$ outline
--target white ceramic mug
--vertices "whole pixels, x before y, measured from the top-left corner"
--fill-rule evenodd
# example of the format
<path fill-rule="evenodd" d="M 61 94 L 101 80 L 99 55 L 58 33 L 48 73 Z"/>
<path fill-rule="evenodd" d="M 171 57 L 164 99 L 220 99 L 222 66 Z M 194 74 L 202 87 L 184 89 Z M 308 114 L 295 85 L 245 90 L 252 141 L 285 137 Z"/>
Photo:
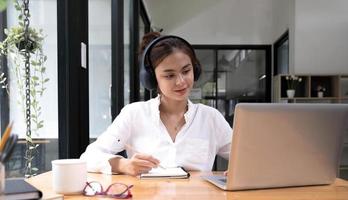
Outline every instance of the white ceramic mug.
<path fill-rule="evenodd" d="M 58 193 L 65 194 L 78 194 L 82 193 L 87 181 L 87 175 L 86 162 L 82 160 L 78 159 L 59 159 L 61 160 L 56 160 L 52 161 L 52 181 L 53 190 Z"/>

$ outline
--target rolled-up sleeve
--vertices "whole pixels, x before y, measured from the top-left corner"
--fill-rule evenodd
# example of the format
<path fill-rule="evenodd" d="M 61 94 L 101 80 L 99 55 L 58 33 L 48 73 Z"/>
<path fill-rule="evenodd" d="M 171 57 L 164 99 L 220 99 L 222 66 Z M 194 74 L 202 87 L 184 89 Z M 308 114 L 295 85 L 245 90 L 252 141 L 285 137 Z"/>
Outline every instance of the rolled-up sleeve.
<path fill-rule="evenodd" d="M 87 170 L 90 172 L 100 172 L 104 173 L 111 174 L 111 166 L 109 162 L 110 158 L 118 157 L 117 153 L 125 149 L 125 144 L 130 136 L 131 134 L 131 112 L 127 106 L 122 109 L 122 110 L 113 122 L 107 129 L 107 130 L 100 135 L 95 142 L 91 143 L 86 149 L 86 151 L 82 154 L 80 158 L 86 161 L 87 165 Z"/>

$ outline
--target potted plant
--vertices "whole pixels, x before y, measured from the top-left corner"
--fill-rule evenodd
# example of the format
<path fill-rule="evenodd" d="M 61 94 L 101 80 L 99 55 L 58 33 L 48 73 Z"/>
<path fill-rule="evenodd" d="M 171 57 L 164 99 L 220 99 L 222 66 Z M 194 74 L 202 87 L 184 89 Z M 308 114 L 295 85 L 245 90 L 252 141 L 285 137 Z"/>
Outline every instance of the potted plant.
<path fill-rule="evenodd" d="M 322 98 L 324 95 L 325 90 L 326 92 L 326 88 L 324 86 L 318 85 L 316 89 L 317 93 L 317 96 L 320 98 Z"/>
<path fill-rule="evenodd" d="M 287 84 L 287 94 L 288 98 L 293 98 L 295 96 L 295 92 L 298 85 L 302 80 L 302 78 L 300 77 L 298 77 L 294 75 L 290 75 L 285 77 Z"/>
<path fill-rule="evenodd" d="M 30 68 L 30 116 L 31 128 L 30 132 L 38 136 L 38 130 L 44 126 L 44 122 L 41 115 L 42 114 L 40 100 L 46 89 L 45 85 L 49 80 L 46 76 L 46 68 L 44 64 L 48 57 L 43 53 L 42 44 L 43 46 L 44 36 L 42 30 L 38 30 L 34 28 L 28 27 L 28 34 L 26 36 L 24 18 L 28 19 L 29 15 L 24 13 L 24 3 L 20 4 L 18 1 L 14 1 L 15 9 L 19 12 L 18 19 L 18 25 L 4 30 L 6 37 L 0 44 L 0 54 L 2 57 L 7 56 L 9 63 L 9 70 L 11 70 L 15 77 L 11 77 L 15 82 L 20 97 L 17 103 L 20 105 L 25 117 L 26 114 L 26 71 L 25 60 L 29 58 Z M 39 169 L 31 164 L 37 152 L 38 145 L 33 141 L 32 136 L 27 134 L 26 137 L 26 147 L 25 158 L 26 162 L 25 175 L 27 177 L 34 176 Z M 10 93 L 6 76 L 2 73 L 0 73 L 0 84 Z M 27 48 L 29 54 L 25 53 Z"/>

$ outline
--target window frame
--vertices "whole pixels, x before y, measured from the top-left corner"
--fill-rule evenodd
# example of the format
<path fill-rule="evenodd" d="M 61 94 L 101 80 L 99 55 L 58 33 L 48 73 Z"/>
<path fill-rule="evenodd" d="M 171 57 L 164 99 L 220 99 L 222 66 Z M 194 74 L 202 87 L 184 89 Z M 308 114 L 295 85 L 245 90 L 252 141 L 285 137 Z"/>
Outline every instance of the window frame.
<path fill-rule="evenodd" d="M 282 46 L 285 41 L 289 40 L 289 30 L 286 30 L 280 37 L 273 45 L 273 50 L 274 54 L 273 61 L 273 76 L 275 76 L 279 74 L 278 57 L 278 51 L 277 51 L 280 46 Z M 289 62 L 288 65 L 289 67 Z M 289 72 L 289 69 L 288 70 Z"/>
<path fill-rule="evenodd" d="M 223 45 L 218 45 L 194 44 L 196 45 L 192 45 L 193 49 L 210 50 L 214 50 L 215 54 L 215 66 L 213 67 L 217 67 L 218 63 L 217 64 L 218 51 L 221 50 L 265 50 L 266 61 L 265 65 L 266 69 L 266 85 L 265 98 L 265 102 L 271 102 L 272 92 L 272 72 L 271 59 L 272 57 L 271 52 L 272 48 L 271 45 L 227 45 L 229 44 Z M 217 83 L 217 78 L 218 74 L 216 69 L 214 75 L 214 79 Z M 218 90 L 218 84 L 216 84 L 216 93 Z M 216 95 L 215 94 L 216 98 L 216 103 L 218 100 L 218 96 Z"/>
<path fill-rule="evenodd" d="M 0 127 L 1 133 L 4 133 L 5 130 L 7 125 L 9 122 L 9 111 L 10 113 L 9 106 L 9 98 L 8 94 L 5 89 L 1 88 L 0 89 Z M 0 29 L 3 30 L 6 28 L 7 28 L 7 11 L 5 10 L 1 12 L 0 13 Z M 8 76 L 8 71 L 7 60 L 5 56 L 3 57 L 2 57 L 0 62 L 1 67 L 1 71 L 0 72 L 3 72 L 7 78 Z M 0 40 L 3 41 L 6 36 L 3 31 L 0 31 Z"/>

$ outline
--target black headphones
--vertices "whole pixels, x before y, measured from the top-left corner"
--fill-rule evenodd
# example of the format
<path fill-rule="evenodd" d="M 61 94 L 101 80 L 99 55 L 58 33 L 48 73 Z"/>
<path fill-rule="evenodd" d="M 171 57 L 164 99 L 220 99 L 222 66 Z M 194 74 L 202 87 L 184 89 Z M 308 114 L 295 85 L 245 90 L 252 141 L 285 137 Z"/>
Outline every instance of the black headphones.
<path fill-rule="evenodd" d="M 154 67 L 152 65 L 150 58 L 150 53 L 153 47 L 159 42 L 166 39 L 171 38 L 175 38 L 180 40 L 186 44 L 191 50 L 193 54 L 193 55 L 197 60 L 193 47 L 185 40 L 184 39 L 177 36 L 169 35 L 164 35 L 166 36 L 161 36 L 155 39 L 148 44 L 143 53 L 140 65 L 140 80 L 143 86 L 148 89 L 152 90 L 157 88 L 157 81 L 156 79 Z M 201 67 L 199 63 L 193 63 L 194 81 L 197 81 L 201 73 Z M 147 60 L 148 64 L 145 64 Z"/>

